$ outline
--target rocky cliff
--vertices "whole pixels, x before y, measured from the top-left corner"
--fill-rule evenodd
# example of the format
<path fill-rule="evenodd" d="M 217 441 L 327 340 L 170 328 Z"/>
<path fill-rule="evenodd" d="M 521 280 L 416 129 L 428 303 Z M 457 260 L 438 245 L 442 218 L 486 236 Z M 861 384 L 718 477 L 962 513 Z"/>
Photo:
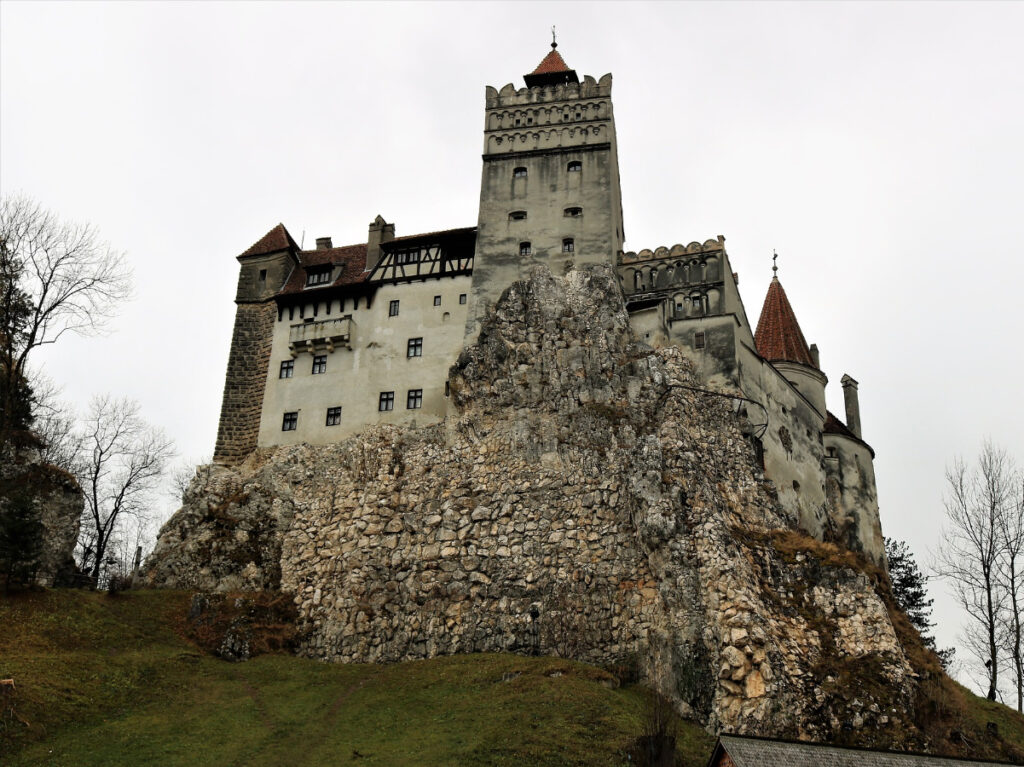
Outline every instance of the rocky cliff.
<path fill-rule="evenodd" d="M 203 466 L 186 495 L 184 506 L 166 525 L 143 574 L 150 585 L 214 590 L 282 590 L 295 598 L 305 636 L 301 653 L 337 661 L 390 661 L 461 652 L 557 653 L 616 667 L 636 665 L 684 710 L 716 729 L 837 740 L 854 732 L 862 744 L 923 745 L 913 720 L 919 684 L 878 590 L 885 576 L 847 553 L 799 535 L 756 464 L 734 396 L 704 389 L 676 349 L 652 350 L 632 338 L 620 290 L 610 269 L 598 267 L 555 278 L 542 268 L 506 291 L 450 374 L 452 413 L 441 425 L 420 429 L 378 427 L 336 445 L 287 447 L 258 452 L 237 467 Z"/>

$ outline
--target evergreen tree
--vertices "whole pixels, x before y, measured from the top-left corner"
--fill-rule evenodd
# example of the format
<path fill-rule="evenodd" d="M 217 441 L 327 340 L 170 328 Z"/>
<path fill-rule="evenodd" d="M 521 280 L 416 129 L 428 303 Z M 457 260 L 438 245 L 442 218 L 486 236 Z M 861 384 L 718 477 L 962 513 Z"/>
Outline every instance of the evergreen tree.
<path fill-rule="evenodd" d="M 31 494 L 22 488 L 0 487 L 0 578 L 3 582 L 3 593 L 29 587 L 33 584 L 38 568 L 44 529 Z"/>
<path fill-rule="evenodd" d="M 893 596 L 898 606 L 907 616 L 920 635 L 926 647 L 936 652 L 943 666 L 947 668 L 953 657 L 956 648 L 937 649 L 931 630 L 935 624 L 931 621 L 932 607 L 934 600 L 928 597 L 927 586 L 928 578 L 920 570 L 909 548 L 905 542 L 886 537 L 885 545 Z"/>

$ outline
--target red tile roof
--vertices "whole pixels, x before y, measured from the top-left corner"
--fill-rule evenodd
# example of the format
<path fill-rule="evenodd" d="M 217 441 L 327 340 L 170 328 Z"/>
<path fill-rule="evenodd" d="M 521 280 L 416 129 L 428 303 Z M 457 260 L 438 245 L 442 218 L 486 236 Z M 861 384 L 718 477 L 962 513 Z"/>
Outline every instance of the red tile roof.
<path fill-rule="evenodd" d="M 561 72 L 567 72 L 571 71 L 560 54 L 553 48 L 544 58 L 537 67 L 531 74 L 534 75 Z"/>
<path fill-rule="evenodd" d="M 826 411 L 826 418 L 823 427 L 823 433 L 843 436 L 862 444 L 871 452 L 873 458 L 875 454 L 873 448 L 861 438 L 856 436 L 841 420 L 830 411 Z"/>
<path fill-rule="evenodd" d="M 755 334 L 755 343 L 758 353 L 768 361 L 784 361 L 801 363 L 811 367 L 816 367 L 787 296 L 777 277 L 773 277 L 766 296 Z"/>
<path fill-rule="evenodd" d="M 238 257 L 243 257 L 267 254 L 290 249 L 298 250 L 298 246 L 286 229 L 283 224 L 279 223 Z"/>
<path fill-rule="evenodd" d="M 367 251 L 367 243 L 299 252 L 300 268 L 294 270 L 278 295 L 285 295 L 305 292 L 307 269 L 311 267 L 326 265 L 341 266 L 341 271 L 333 282 L 317 286 L 311 290 L 361 283 L 368 277 L 369 273 L 364 271 Z"/>

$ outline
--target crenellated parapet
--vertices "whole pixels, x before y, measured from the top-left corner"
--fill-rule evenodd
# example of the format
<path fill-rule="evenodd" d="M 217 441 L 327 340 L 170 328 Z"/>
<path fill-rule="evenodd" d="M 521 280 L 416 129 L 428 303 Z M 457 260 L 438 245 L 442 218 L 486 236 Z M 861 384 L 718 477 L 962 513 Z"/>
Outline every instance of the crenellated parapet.
<path fill-rule="evenodd" d="M 610 97 L 612 85 L 612 76 L 609 72 L 596 81 L 592 76 L 585 75 L 582 83 L 568 83 L 548 86 L 516 89 L 512 83 L 508 83 L 499 90 L 491 86 L 486 86 L 486 108 L 510 107 L 593 98 Z"/>
<path fill-rule="evenodd" d="M 717 239 L 709 239 L 702 243 L 695 241 L 691 242 L 687 245 L 677 244 L 670 247 L 661 246 L 653 250 L 645 249 L 638 252 L 625 252 L 620 254 L 619 264 L 626 264 L 686 256 L 698 256 L 708 253 L 724 251 L 725 236 L 719 235 Z"/>

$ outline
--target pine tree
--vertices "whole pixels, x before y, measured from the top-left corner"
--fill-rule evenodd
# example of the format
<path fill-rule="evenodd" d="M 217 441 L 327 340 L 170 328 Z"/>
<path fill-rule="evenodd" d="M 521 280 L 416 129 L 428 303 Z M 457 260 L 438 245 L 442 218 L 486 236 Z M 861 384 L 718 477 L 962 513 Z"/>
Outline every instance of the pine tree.
<path fill-rule="evenodd" d="M 22 489 L 11 490 L 0 486 L 0 578 L 3 582 L 3 593 L 30 587 L 33 583 L 38 568 L 44 529 L 31 494 Z"/>
<path fill-rule="evenodd" d="M 955 648 L 937 649 L 931 630 L 935 624 L 931 621 L 932 607 L 934 600 L 928 597 L 927 587 L 928 577 L 921 572 L 909 548 L 905 542 L 886 537 L 885 545 L 893 596 L 898 606 L 907 616 L 920 635 L 926 647 L 936 652 L 943 666 L 947 668 L 955 652 Z"/>

